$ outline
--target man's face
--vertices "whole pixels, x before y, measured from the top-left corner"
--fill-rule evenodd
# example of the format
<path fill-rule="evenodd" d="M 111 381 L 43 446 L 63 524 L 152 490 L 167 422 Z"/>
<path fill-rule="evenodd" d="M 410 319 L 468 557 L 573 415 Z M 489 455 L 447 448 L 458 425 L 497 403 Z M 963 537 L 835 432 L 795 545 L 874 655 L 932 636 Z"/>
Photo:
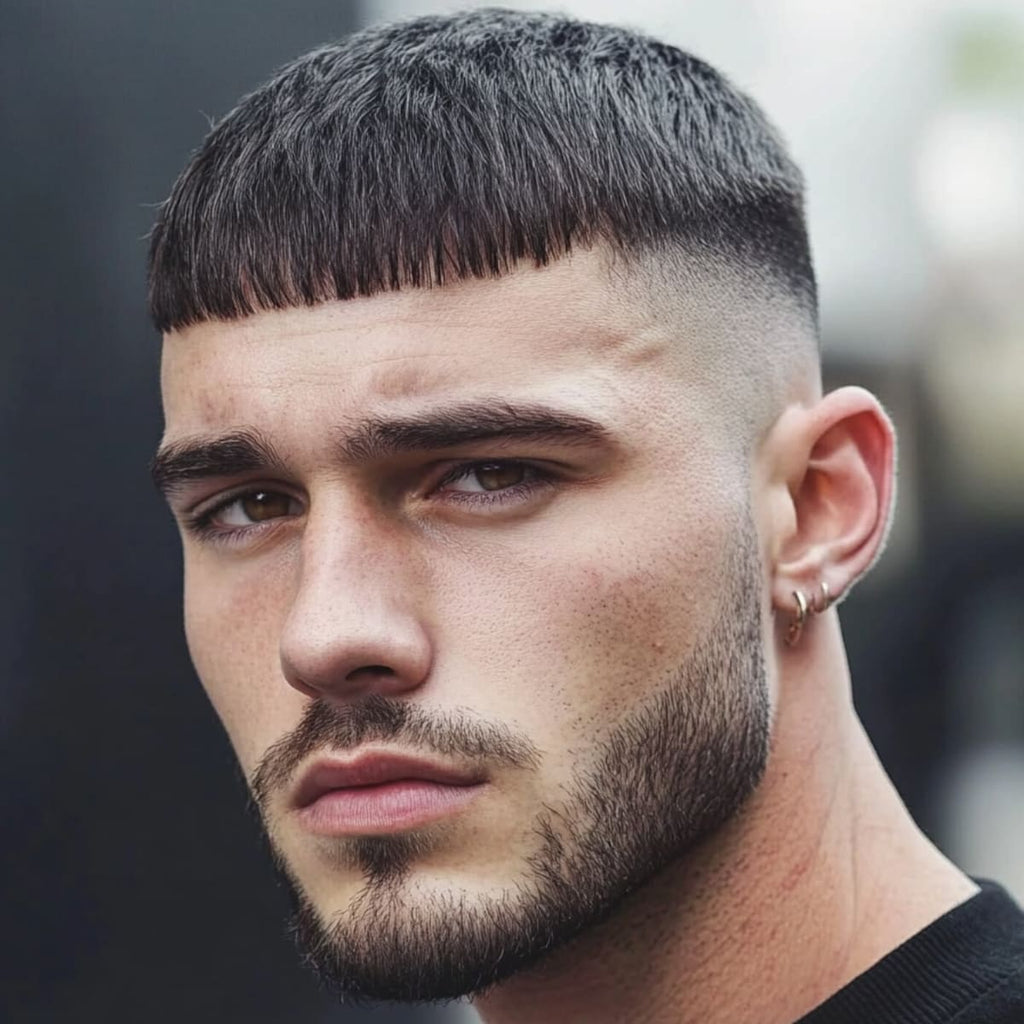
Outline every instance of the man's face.
<path fill-rule="evenodd" d="M 350 991 L 377 997 L 430 999 L 489 985 L 610 911 L 618 900 L 735 813 L 765 766 L 769 713 L 763 658 L 766 611 L 744 444 L 701 355 L 707 339 L 654 322 L 590 254 L 502 278 L 198 325 L 168 336 L 164 358 L 165 444 L 173 453 L 171 503 L 184 529 L 186 630 L 194 663 L 252 784 L 273 847 L 299 898 L 299 926 L 325 974 Z"/>

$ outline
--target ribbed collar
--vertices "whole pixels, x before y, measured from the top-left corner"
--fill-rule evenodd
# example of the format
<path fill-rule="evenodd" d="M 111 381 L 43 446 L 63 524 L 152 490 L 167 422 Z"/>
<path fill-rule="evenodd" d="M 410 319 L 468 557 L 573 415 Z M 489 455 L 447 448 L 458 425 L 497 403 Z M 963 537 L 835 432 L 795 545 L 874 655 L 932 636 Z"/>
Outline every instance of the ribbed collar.
<path fill-rule="evenodd" d="M 1024 913 L 999 885 L 979 879 L 980 892 L 927 926 L 796 1023 L 802 1024 L 945 1024 L 962 1010 L 1024 968 Z"/>

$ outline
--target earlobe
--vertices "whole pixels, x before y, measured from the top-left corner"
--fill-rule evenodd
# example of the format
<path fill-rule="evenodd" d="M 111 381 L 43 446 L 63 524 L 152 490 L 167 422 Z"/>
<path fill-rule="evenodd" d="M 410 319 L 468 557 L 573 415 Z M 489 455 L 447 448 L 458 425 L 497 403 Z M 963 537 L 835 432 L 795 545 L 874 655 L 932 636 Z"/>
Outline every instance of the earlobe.
<path fill-rule="evenodd" d="M 894 485 L 895 439 L 891 422 L 875 397 L 861 388 L 846 387 L 831 393 L 809 408 L 791 409 L 778 421 L 769 440 L 775 451 L 776 463 L 781 466 L 775 500 L 783 514 L 773 517 L 778 528 L 773 540 L 772 595 L 774 605 L 789 612 L 795 621 L 807 618 L 800 614 L 801 598 L 809 612 L 819 612 L 846 593 L 873 564 L 882 549 L 890 520 Z"/>

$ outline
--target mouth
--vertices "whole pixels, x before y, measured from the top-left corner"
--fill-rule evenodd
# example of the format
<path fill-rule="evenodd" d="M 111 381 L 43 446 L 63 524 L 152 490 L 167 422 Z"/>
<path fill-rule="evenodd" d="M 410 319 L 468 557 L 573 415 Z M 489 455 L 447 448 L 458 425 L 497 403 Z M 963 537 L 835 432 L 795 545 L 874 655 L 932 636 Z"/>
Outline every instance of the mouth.
<path fill-rule="evenodd" d="M 406 756 L 368 752 L 352 759 L 333 757 L 319 760 L 304 773 L 294 791 L 291 803 L 303 827 L 314 834 L 332 837 L 382 835 L 409 830 L 452 815 L 466 807 L 486 787 L 485 777 L 478 771 L 472 772 Z"/>

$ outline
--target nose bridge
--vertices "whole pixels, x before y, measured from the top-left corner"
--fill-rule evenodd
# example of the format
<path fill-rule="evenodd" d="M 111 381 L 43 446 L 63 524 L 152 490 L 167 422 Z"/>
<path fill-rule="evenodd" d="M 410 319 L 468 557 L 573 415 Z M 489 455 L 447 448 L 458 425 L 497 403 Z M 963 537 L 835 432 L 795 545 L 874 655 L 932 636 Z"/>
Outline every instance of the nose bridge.
<path fill-rule="evenodd" d="M 422 616 L 421 591 L 412 545 L 400 525 L 379 517 L 370 511 L 337 504 L 310 512 L 303 537 L 298 578 L 281 639 L 281 662 L 286 681 L 308 695 L 352 700 L 374 693 L 393 696 L 422 684 L 430 670 L 431 656 L 430 638 Z"/>

